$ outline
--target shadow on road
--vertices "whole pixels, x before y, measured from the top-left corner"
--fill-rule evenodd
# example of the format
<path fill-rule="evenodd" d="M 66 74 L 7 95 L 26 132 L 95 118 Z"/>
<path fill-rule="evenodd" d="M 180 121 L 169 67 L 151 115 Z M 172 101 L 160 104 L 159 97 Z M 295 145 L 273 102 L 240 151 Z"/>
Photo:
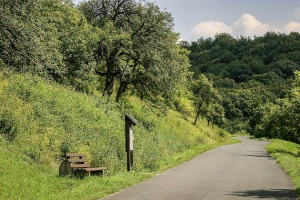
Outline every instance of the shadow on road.
<path fill-rule="evenodd" d="M 274 160 L 271 156 L 267 155 L 257 154 L 258 155 L 252 154 L 243 154 L 243 156 L 255 157 L 264 158 L 270 160 Z"/>
<path fill-rule="evenodd" d="M 285 189 L 274 189 L 272 190 L 252 190 L 236 192 L 232 192 L 231 194 L 227 194 L 227 195 L 234 196 L 249 198 L 249 197 L 253 198 L 262 199 L 267 199 L 286 200 L 295 200 L 297 199 L 293 192 L 293 190 Z"/>

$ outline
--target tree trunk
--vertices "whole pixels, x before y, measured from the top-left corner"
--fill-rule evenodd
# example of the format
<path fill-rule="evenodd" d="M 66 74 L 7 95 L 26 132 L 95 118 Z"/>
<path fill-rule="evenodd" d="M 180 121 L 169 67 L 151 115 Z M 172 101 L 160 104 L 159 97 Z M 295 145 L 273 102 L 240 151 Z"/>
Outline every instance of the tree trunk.
<path fill-rule="evenodd" d="M 127 87 L 129 83 L 125 81 L 121 81 L 120 85 L 118 89 L 118 91 L 116 97 L 116 102 L 119 102 L 121 96 L 125 91 L 126 93 Z"/>
<path fill-rule="evenodd" d="M 210 126 L 210 121 L 211 121 L 209 117 L 207 116 L 205 116 L 206 121 L 207 119 L 208 127 Z"/>
<path fill-rule="evenodd" d="M 104 75 L 106 76 L 104 92 L 103 91 L 103 96 L 108 95 L 109 98 L 113 93 L 114 87 L 114 85 L 115 77 L 120 73 L 116 71 L 115 72 L 116 67 L 114 62 L 116 61 L 112 58 L 108 58 L 110 59 L 107 59 L 107 73 Z M 111 55 L 110 57 L 112 57 Z"/>
<path fill-rule="evenodd" d="M 199 102 L 199 104 L 196 117 L 194 123 L 195 126 L 196 124 L 196 123 L 200 114 L 201 109 L 203 102 Z"/>
<path fill-rule="evenodd" d="M 114 76 L 113 74 L 108 72 L 106 76 L 105 84 L 104 93 L 103 91 L 103 96 L 109 95 L 107 96 L 109 97 L 111 96 L 113 92 L 114 82 Z"/>

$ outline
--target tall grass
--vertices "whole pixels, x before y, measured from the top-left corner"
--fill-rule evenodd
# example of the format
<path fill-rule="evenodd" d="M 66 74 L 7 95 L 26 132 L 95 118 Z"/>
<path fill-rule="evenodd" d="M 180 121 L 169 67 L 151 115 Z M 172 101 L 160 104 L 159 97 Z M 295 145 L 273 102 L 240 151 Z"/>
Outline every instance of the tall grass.
<path fill-rule="evenodd" d="M 230 141 L 230 135 L 216 128 L 212 129 L 203 122 L 196 127 L 192 125 L 191 120 L 174 111 L 170 110 L 166 113 L 157 115 L 146 105 L 137 98 L 129 97 L 119 105 L 105 98 L 100 98 L 96 95 L 86 95 L 75 91 L 30 75 L 13 74 L 9 75 L 0 73 L 0 131 L 1 153 L 0 174 L 1 178 L 0 189 L 0 199 L 90 199 L 102 197 L 119 189 L 133 184 L 138 181 L 152 176 L 155 172 L 166 168 L 184 160 L 182 152 L 187 152 L 195 148 L 197 153 L 203 151 L 198 147 L 206 147 L 211 148 L 217 144 Z M 100 178 L 91 178 L 80 180 L 58 177 L 58 168 L 62 155 L 66 152 L 75 152 L 86 153 L 94 166 L 106 166 L 108 170 L 107 176 Z M 135 173 L 125 173 L 126 165 L 124 125 L 124 113 L 129 113 L 138 120 L 138 124 L 134 128 L 135 135 L 134 166 Z M 89 192 L 85 190 L 92 190 L 92 194 L 86 194 L 79 198 L 80 194 Z M 117 184 L 118 180 L 123 184 Z"/>
<path fill-rule="evenodd" d="M 36 163 L 29 160 L 13 150 L 14 145 L 5 144 L 5 141 L 1 141 L 0 153 L 1 157 L 0 164 L 0 174 L 1 178 L 0 185 L 0 199 L 20 199 L 24 200 L 35 199 L 62 199 L 66 200 L 81 199 L 98 199 L 132 185 L 142 180 L 144 180 L 152 176 L 154 174 L 138 173 L 131 172 L 133 173 L 118 172 L 112 176 L 96 177 L 88 177 L 83 179 L 64 177 L 59 177 L 53 167 Z M 7 148 L 3 148 L 4 144 Z"/>

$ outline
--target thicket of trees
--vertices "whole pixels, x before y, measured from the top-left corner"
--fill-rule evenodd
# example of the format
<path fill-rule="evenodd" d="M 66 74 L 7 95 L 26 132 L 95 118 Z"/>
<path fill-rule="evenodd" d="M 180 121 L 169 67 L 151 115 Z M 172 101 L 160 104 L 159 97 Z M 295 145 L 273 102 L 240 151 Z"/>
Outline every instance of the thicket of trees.
<path fill-rule="evenodd" d="M 220 93 L 223 101 L 218 101 L 224 111 L 224 120 L 219 120 L 218 125 L 228 130 L 232 133 L 242 131 L 258 136 L 276 137 L 300 143 L 300 138 L 298 109 L 299 95 L 299 77 L 300 63 L 300 34 L 296 32 L 292 32 L 288 35 L 279 33 L 267 32 L 264 36 L 252 38 L 241 37 L 235 38 L 228 34 L 218 34 L 213 38 L 201 38 L 197 41 L 189 43 L 183 41 L 181 45 L 190 51 L 189 57 L 194 75 L 194 80 L 200 81 L 204 75 L 213 84 L 213 88 Z"/>
<path fill-rule="evenodd" d="M 169 13 L 160 10 L 155 4 L 144 1 L 124 0 L 97 0 L 87 1 L 75 7 L 71 1 L 53 0 L 42 0 L 38 1 L 30 0 L 25 1 L 17 0 L 3 0 L 0 4 L 1 13 L 0 40 L 0 61 L 4 64 L 18 72 L 31 72 L 54 80 L 60 83 L 70 85 L 81 91 L 91 93 L 96 90 L 102 91 L 103 95 L 112 96 L 113 94 L 118 102 L 124 93 L 129 92 L 140 96 L 143 100 L 148 101 L 156 105 L 171 105 L 181 85 L 185 85 L 189 74 L 188 51 L 176 43 L 179 37 L 177 33 L 173 32 L 173 19 Z"/>
<path fill-rule="evenodd" d="M 153 3 L 130 0 L 88 0 L 76 7 L 71 0 L 1 0 L 0 5 L 0 70 L 9 69 L 19 73 L 30 72 L 66 85 L 73 86 L 76 90 L 88 93 L 99 91 L 109 98 L 114 98 L 118 103 L 124 94 L 134 94 L 153 106 L 174 108 L 186 115 L 195 115 L 195 125 L 199 117 L 206 118 L 209 125 L 218 125 L 232 133 L 243 131 L 259 136 L 278 137 L 300 143 L 299 120 L 299 82 L 300 58 L 300 34 L 296 32 L 285 34 L 270 32 L 261 37 L 249 38 L 242 36 L 235 38 L 228 34 L 218 34 L 213 38 L 201 38 L 197 41 L 177 43 L 179 35 L 173 31 L 173 19 L 170 13 L 165 12 Z"/>
<path fill-rule="evenodd" d="M 129 89 L 138 95 L 143 99 L 150 99 L 152 102 L 161 98 L 168 101 L 173 97 L 176 92 L 178 85 L 184 83 L 188 70 L 189 65 L 187 57 L 187 51 L 176 44 L 179 35 L 172 31 L 173 25 L 173 19 L 169 13 L 161 11 L 155 4 L 146 2 L 138 3 L 133 0 L 119 0 L 103 1 L 91 1 L 81 4 L 80 8 L 87 18 L 89 23 L 95 27 L 99 28 L 99 39 L 97 42 L 97 48 L 94 53 L 95 54 L 98 66 L 96 73 L 105 77 L 104 94 L 109 96 L 113 95 L 114 85 L 117 80 L 118 82 L 116 97 L 116 101 L 119 101 L 121 95 Z"/>
<path fill-rule="evenodd" d="M 2 0 L 0 4 L 1 13 L 0 46 L 1 51 L 0 56 L 1 61 L 9 68 L 18 72 L 31 72 L 56 81 L 60 83 L 72 85 L 78 89 L 84 91 L 90 91 L 98 85 L 94 84 L 96 80 L 93 76 L 93 72 L 96 66 L 93 52 L 98 38 L 93 27 L 88 24 L 86 19 L 83 14 L 73 7 L 72 3 L 68 1 L 54 0 L 28 0 L 24 1 L 18 0 Z"/>

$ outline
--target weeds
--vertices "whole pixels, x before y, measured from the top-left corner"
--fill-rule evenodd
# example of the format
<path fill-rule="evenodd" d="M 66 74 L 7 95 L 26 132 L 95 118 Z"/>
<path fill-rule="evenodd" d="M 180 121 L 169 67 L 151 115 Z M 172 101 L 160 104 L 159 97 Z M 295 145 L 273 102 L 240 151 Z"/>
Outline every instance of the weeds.
<path fill-rule="evenodd" d="M 206 122 L 198 123 L 197 128 L 187 116 L 183 116 L 179 113 L 171 110 L 159 116 L 137 98 L 131 97 L 125 98 L 121 104 L 117 104 L 105 98 L 100 98 L 95 95 L 89 95 L 78 93 L 71 89 L 52 83 L 46 82 L 39 78 L 29 75 L 12 75 L 5 77 L 0 72 L 0 153 L 2 157 L 0 161 L 0 174 L 1 178 L 0 187 L 0 199 L 97 199 L 139 182 L 152 176 L 158 172 L 187 160 L 206 150 L 232 140 L 227 132 L 207 127 Z M 62 155 L 67 152 L 75 152 L 86 153 L 93 166 L 105 166 L 109 169 L 106 177 L 91 177 L 81 180 L 58 177 L 58 168 Z M 124 125 L 124 113 L 129 113 L 137 119 L 139 123 L 134 128 L 135 133 L 134 172 L 129 173 L 125 172 L 126 164 Z"/>

